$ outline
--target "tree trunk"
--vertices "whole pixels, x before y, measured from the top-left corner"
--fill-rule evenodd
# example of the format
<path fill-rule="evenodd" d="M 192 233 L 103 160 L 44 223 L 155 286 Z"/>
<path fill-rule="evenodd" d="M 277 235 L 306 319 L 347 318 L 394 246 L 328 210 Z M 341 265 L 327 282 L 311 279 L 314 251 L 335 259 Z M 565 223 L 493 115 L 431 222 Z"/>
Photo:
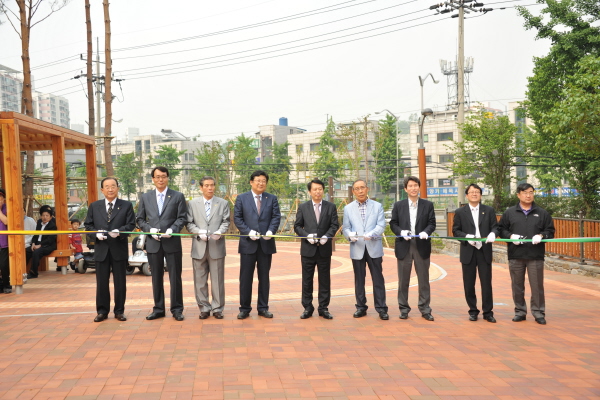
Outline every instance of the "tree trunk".
<path fill-rule="evenodd" d="M 87 48 L 86 71 L 88 98 L 88 133 L 91 137 L 95 135 L 95 121 L 94 98 L 93 81 L 94 79 L 92 67 L 93 48 L 92 37 L 92 30 L 91 21 L 90 4 L 90 0 L 85 0 L 86 27 L 87 29 Z"/>
<path fill-rule="evenodd" d="M 105 104 L 105 130 L 104 134 L 105 138 L 104 142 L 105 160 L 106 172 L 107 176 L 114 176 L 114 171 L 111 152 L 111 142 L 112 108 L 112 93 L 111 89 L 112 77 L 111 46 L 111 32 L 110 27 L 109 4 L 108 0 L 103 0 L 104 15 L 105 21 L 105 64 L 106 68 L 105 73 L 105 96 L 104 100 Z"/>

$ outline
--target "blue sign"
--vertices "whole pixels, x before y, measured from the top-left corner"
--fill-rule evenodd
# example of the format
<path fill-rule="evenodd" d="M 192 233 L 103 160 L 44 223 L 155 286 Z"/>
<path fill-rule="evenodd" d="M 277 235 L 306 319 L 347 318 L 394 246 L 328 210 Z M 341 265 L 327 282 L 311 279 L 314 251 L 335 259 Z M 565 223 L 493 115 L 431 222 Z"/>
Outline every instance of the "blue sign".
<path fill-rule="evenodd" d="M 439 188 L 427 188 L 427 195 L 430 196 L 454 196 L 458 195 L 458 188 L 456 187 L 443 187 Z"/>

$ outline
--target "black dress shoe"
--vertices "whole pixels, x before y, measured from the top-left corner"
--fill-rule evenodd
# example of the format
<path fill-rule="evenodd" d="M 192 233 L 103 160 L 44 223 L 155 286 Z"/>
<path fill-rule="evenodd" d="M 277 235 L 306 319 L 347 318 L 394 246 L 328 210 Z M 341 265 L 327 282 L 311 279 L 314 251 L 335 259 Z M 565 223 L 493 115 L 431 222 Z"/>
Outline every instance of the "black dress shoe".
<path fill-rule="evenodd" d="M 224 317 L 222 312 L 213 312 L 213 316 L 217 319 L 223 319 Z"/>
<path fill-rule="evenodd" d="M 312 316 L 314 310 L 307 310 L 305 309 L 302 314 L 301 313 L 300 319 L 306 319 Z"/>
<path fill-rule="evenodd" d="M 242 311 L 237 315 L 237 319 L 244 319 L 249 317 L 250 313 L 246 311 Z"/>
<path fill-rule="evenodd" d="M 36 274 L 35 276 L 31 274 L 27 274 L 27 279 L 33 279 L 38 277 Z"/>
<path fill-rule="evenodd" d="M 403 311 L 399 317 L 401 319 L 407 319 L 408 317 L 408 313 L 405 313 Z"/>
<path fill-rule="evenodd" d="M 325 319 L 329 319 L 329 320 L 333 319 L 333 315 L 327 310 L 323 310 L 325 311 L 319 311 L 319 316 L 323 317 Z"/>
<path fill-rule="evenodd" d="M 430 321 L 434 321 L 434 317 L 429 313 L 427 314 L 422 314 L 422 317 L 427 320 Z"/>
<path fill-rule="evenodd" d="M 181 313 L 175 313 L 174 315 L 173 313 L 173 318 L 177 321 L 183 321 L 184 319 L 184 315 Z"/>
<path fill-rule="evenodd" d="M 127 318 L 123 315 L 125 314 L 115 314 L 115 319 L 119 320 L 117 321 L 121 321 L 123 322 L 127 320 Z"/>
<path fill-rule="evenodd" d="M 526 316 L 522 316 L 516 315 L 515 316 L 512 320 L 514 322 L 519 322 L 524 321 L 526 320 Z"/>
<path fill-rule="evenodd" d="M 100 322 L 106 319 L 107 319 L 107 315 L 105 314 L 99 314 L 94 318 L 94 322 Z"/>
<path fill-rule="evenodd" d="M 210 314 L 210 312 L 200 312 L 199 319 L 205 319 L 209 318 Z"/>
<path fill-rule="evenodd" d="M 478 315 L 470 315 L 469 317 L 469 321 L 477 321 L 478 319 Z"/>
<path fill-rule="evenodd" d="M 538 324 L 545 325 L 546 325 L 547 322 L 546 321 L 544 317 L 540 317 L 542 318 L 535 318 L 535 320 Z"/>
<path fill-rule="evenodd" d="M 258 311 L 258 315 L 267 318 L 273 318 L 273 313 L 272 313 L 267 310 L 265 311 Z"/>
<path fill-rule="evenodd" d="M 367 315 L 367 311 L 365 310 L 357 310 L 353 315 L 354 318 L 358 318 L 363 317 Z"/>
<path fill-rule="evenodd" d="M 164 318 L 165 317 L 165 313 L 163 312 L 152 312 L 152 313 L 146 316 L 147 321 L 148 320 L 152 320 L 160 318 Z"/>
<path fill-rule="evenodd" d="M 497 322 L 495 318 L 492 316 L 484 316 L 483 319 L 491 323 L 495 323 Z"/>
<path fill-rule="evenodd" d="M 379 312 L 379 316 L 381 320 L 389 320 L 389 316 L 387 312 L 383 311 L 381 312 Z"/>

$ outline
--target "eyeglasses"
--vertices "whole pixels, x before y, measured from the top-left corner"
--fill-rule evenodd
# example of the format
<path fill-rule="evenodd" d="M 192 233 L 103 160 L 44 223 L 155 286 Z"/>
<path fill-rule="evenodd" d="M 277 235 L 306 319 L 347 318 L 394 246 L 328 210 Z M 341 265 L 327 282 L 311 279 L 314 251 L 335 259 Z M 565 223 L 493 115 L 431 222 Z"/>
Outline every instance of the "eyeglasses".
<path fill-rule="evenodd" d="M 253 180 L 254 183 L 261 184 L 265 184 L 268 182 L 265 180 L 255 180 L 257 179 Z"/>
<path fill-rule="evenodd" d="M 161 179 L 168 179 L 168 175 L 154 175 L 154 177 L 152 178 L 160 180 Z"/>
<path fill-rule="evenodd" d="M 480 194 L 480 192 L 478 191 L 470 191 L 466 194 L 470 195 L 475 194 Z"/>

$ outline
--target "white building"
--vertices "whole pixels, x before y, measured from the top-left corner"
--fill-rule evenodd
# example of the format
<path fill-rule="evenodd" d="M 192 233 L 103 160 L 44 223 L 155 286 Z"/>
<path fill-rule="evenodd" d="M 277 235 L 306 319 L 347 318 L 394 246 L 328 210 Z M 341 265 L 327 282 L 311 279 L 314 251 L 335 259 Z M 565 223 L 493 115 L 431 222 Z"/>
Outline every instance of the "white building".
<path fill-rule="evenodd" d="M 36 118 L 57 125 L 67 128 L 70 128 L 70 122 L 69 103 L 67 99 L 63 97 L 54 95 L 50 93 L 46 93 L 34 92 L 33 96 L 37 104 L 34 108 L 37 112 Z"/>
<path fill-rule="evenodd" d="M 23 82 L 21 72 L 2 65 L 0 65 L 0 111 L 5 111 L 20 112 L 21 96 Z"/>

